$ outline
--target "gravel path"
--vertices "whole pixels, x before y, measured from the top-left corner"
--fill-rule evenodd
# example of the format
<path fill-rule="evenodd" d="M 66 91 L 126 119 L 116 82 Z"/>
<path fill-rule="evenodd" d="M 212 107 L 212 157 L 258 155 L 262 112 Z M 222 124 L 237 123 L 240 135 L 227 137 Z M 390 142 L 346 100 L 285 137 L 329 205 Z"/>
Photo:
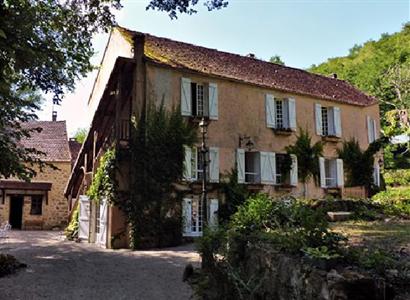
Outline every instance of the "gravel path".
<path fill-rule="evenodd" d="M 181 281 L 184 268 L 187 263 L 199 264 L 199 257 L 191 245 L 155 251 L 144 251 L 112 250 L 102 249 L 87 243 L 77 243 L 65 241 L 61 233 L 57 232 L 37 231 L 12 231 L 8 239 L 0 239 L 0 252 L 12 254 L 22 262 L 26 263 L 28 267 L 11 276 L 0 278 L 0 299 L 16 300 L 21 299 L 76 299 L 115 299 L 148 299 L 191 299 L 192 295 L 190 287 Z"/>

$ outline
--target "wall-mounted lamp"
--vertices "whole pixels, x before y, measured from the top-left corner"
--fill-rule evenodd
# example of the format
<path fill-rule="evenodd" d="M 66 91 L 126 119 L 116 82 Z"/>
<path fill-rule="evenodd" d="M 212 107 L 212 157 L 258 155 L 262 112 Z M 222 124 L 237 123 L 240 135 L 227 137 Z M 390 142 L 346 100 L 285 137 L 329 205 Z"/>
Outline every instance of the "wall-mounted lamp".
<path fill-rule="evenodd" d="M 248 151 L 251 151 L 254 147 L 255 144 L 250 136 L 243 135 L 242 137 L 240 134 L 239 139 L 239 148 L 242 148 L 243 146 L 244 145 Z"/>

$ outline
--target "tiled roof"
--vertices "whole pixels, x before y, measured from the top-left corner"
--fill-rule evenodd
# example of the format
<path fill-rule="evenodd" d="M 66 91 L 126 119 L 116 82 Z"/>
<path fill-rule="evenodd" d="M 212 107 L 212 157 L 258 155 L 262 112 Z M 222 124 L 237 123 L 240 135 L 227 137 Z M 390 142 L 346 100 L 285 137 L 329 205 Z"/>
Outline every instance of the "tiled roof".
<path fill-rule="evenodd" d="M 30 121 L 32 122 L 23 123 L 22 126 L 24 128 L 42 128 L 42 132 L 32 131 L 31 133 L 31 137 L 27 139 L 21 140 L 22 146 L 28 148 L 34 148 L 39 151 L 46 153 L 46 157 L 41 156 L 41 159 L 47 161 L 69 161 L 71 160 L 67 136 L 66 125 L 66 121 Z"/>
<path fill-rule="evenodd" d="M 71 139 L 67 142 L 69 143 L 69 148 L 71 156 L 71 163 L 73 166 L 75 162 L 81 149 L 82 144 L 78 142 L 74 139 Z"/>
<path fill-rule="evenodd" d="M 287 92 L 311 96 L 316 98 L 363 106 L 371 105 L 377 102 L 375 98 L 369 96 L 362 92 L 345 81 L 311 73 L 303 70 L 280 65 L 249 57 L 225 52 L 154 36 L 149 34 L 141 33 L 118 27 L 118 28 L 126 37 L 129 40 L 136 35 L 145 35 L 145 41 L 144 51 L 147 58 L 155 62 L 176 68 L 187 69 L 202 73 L 240 81 L 282 91 Z"/>

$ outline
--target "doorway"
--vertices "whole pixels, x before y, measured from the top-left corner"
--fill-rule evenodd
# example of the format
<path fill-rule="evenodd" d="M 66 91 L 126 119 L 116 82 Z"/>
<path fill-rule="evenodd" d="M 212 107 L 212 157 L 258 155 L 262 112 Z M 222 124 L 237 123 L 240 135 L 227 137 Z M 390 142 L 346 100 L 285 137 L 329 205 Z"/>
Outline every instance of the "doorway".
<path fill-rule="evenodd" d="M 22 219 L 23 209 L 24 197 L 22 196 L 11 196 L 10 199 L 10 209 L 9 222 L 11 225 L 13 230 L 14 229 L 21 229 L 22 227 Z"/>

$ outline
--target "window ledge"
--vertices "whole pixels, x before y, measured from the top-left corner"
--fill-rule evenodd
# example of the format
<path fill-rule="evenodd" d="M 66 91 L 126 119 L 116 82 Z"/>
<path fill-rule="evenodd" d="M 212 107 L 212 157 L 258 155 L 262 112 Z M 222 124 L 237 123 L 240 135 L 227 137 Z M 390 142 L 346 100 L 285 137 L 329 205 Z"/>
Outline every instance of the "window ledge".
<path fill-rule="evenodd" d="M 246 183 L 245 181 L 245 184 L 249 190 L 262 190 L 264 186 L 263 184 L 259 183 Z"/>
<path fill-rule="evenodd" d="M 201 121 L 204 117 L 207 122 L 209 120 L 209 116 L 186 116 L 188 117 L 190 122 L 194 123 L 198 123 L 201 122 Z"/>
<path fill-rule="evenodd" d="M 330 136 L 322 136 L 322 141 L 328 142 L 332 142 L 336 143 L 340 141 L 341 139 L 341 138 L 336 136 L 332 136 L 328 135 Z"/>
<path fill-rule="evenodd" d="M 274 128 L 272 129 L 275 134 L 280 135 L 291 135 L 294 131 L 290 128 Z"/>
<path fill-rule="evenodd" d="M 295 186 L 288 184 L 276 184 L 275 186 L 274 184 L 275 190 L 284 191 L 291 191 L 291 189 L 295 187 Z"/>

